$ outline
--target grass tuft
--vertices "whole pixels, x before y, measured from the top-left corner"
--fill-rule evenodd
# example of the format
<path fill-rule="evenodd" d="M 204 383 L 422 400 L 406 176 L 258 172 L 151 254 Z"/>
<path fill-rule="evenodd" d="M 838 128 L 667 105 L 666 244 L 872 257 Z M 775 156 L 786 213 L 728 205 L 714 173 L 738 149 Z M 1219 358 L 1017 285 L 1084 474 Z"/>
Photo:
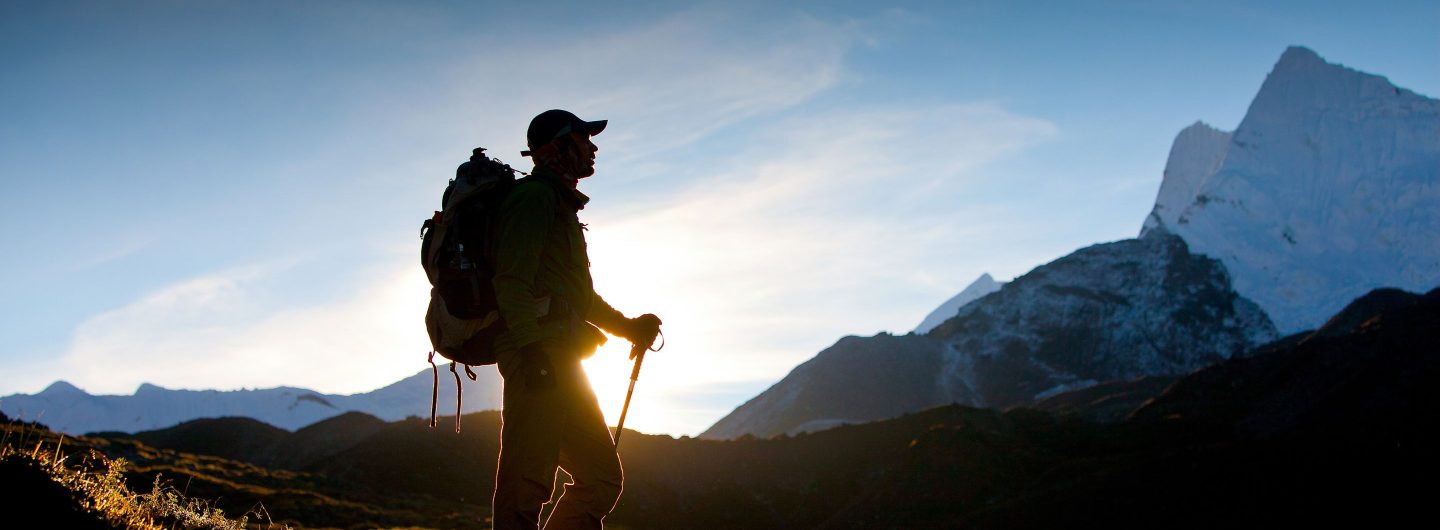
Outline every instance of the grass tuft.
<path fill-rule="evenodd" d="M 66 520 L 80 521 L 79 527 L 114 528 L 130 530 L 172 530 L 179 529 L 228 530 L 288 530 L 288 526 L 274 524 L 262 505 L 233 520 L 211 502 L 187 497 L 157 476 L 150 493 L 136 494 L 127 487 L 124 475 L 128 462 L 124 459 L 111 459 L 93 448 L 78 454 L 64 454 L 65 437 L 30 425 L 12 423 L 5 426 L 5 433 L 0 438 L 0 472 L 6 482 L 27 490 L 34 500 L 27 499 L 37 509 L 49 502 L 59 506 Z M 44 513 L 47 518 L 58 514 Z"/>

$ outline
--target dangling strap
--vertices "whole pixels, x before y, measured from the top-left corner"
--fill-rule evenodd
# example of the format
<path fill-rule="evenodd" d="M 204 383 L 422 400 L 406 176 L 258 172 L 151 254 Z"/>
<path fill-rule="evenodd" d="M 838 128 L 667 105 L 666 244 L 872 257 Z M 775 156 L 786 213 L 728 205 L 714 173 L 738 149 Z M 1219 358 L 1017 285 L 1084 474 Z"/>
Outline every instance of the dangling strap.
<path fill-rule="evenodd" d="M 477 381 L 477 374 L 472 370 L 470 365 L 466 364 L 464 366 L 466 374 L 471 381 Z"/>
<path fill-rule="evenodd" d="M 438 400 L 438 367 L 433 360 L 436 351 L 430 351 L 427 360 L 432 366 L 433 381 L 432 384 L 432 402 L 431 417 L 429 425 L 432 429 L 436 424 L 436 416 Z"/>
<path fill-rule="evenodd" d="M 463 393 L 463 386 L 459 374 L 454 367 L 456 363 L 452 361 L 449 368 L 455 378 L 457 386 L 457 406 L 455 419 L 456 427 L 456 433 L 460 433 L 461 415 L 461 408 Z"/>

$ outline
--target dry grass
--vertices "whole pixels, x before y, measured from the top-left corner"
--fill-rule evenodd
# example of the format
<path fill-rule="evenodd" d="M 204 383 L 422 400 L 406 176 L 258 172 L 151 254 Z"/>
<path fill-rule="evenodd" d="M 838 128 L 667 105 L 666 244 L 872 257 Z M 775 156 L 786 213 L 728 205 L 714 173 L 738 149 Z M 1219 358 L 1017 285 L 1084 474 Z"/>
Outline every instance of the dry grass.
<path fill-rule="evenodd" d="M 7 424 L 0 442 L 0 461 L 41 469 L 50 479 L 72 493 L 76 511 L 90 514 L 114 528 L 141 530 L 199 529 L 230 530 L 288 530 L 287 526 L 273 524 L 262 506 L 233 520 L 209 501 L 189 498 L 157 477 L 150 493 L 134 493 L 126 485 L 124 475 L 127 465 L 124 459 L 111 459 L 93 448 L 66 455 L 66 438 L 32 424 Z"/>

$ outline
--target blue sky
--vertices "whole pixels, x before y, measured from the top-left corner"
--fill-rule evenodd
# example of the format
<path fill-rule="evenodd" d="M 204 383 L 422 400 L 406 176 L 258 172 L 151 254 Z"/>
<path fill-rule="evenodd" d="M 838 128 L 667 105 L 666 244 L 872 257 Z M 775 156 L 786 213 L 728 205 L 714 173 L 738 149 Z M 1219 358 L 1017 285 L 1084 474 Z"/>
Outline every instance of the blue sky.
<path fill-rule="evenodd" d="M 581 186 L 594 200 L 586 211 L 597 287 L 622 312 L 661 314 L 671 345 L 649 360 L 630 421 L 641 430 L 693 435 L 843 335 L 909 331 L 928 312 L 985 271 L 1006 280 L 1085 245 L 1134 236 L 1154 199 L 1171 139 L 1196 119 L 1232 130 L 1284 47 L 1294 44 L 1432 97 L 1440 93 L 1440 5 L 1433 2 L 1196 2 L 676 3 L 282 2 L 11 2 L 0 5 L 0 312 L 0 394 L 34 392 L 61 378 L 94 393 L 129 393 L 143 381 L 174 388 L 246 388 L 291 385 L 342 393 L 371 390 L 427 367 L 422 317 L 427 288 L 417 262 L 419 222 L 435 208 L 446 179 L 476 145 L 519 167 L 524 127 L 532 115 L 555 106 L 611 125 L 600 137 L 598 175 Z M 628 369 L 618 346 L 588 364 L 602 401 L 618 409 Z"/>

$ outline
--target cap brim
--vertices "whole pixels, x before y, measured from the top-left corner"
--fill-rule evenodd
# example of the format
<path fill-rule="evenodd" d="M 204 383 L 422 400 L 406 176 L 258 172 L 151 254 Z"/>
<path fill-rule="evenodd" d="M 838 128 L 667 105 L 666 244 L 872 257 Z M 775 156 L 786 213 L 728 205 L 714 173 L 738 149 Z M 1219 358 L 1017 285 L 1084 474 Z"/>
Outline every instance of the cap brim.
<path fill-rule="evenodd" d="M 591 136 L 600 134 L 606 127 L 608 123 L 608 120 L 599 120 L 595 121 L 583 122 L 582 132 Z"/>

